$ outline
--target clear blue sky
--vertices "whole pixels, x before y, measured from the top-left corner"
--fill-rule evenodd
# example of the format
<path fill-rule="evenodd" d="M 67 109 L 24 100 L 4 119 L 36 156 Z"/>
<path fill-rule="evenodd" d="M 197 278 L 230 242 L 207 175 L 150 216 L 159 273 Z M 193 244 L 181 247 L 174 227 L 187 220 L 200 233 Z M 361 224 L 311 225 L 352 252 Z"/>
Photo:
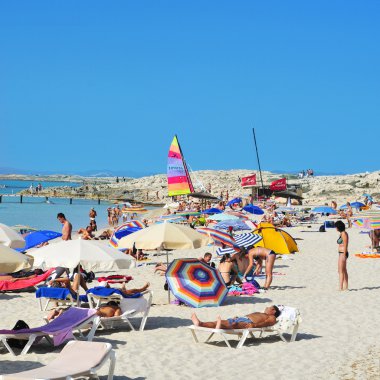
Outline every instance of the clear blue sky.
<path fill-rule="evenodd" d="M 209 169 L 257 168 L 253 145 L 252 126 L 256 128 L 262 168 L 293 170 L 312 168 L 317 172 L 352 172 L 379 170 L 380 88 L 380 1 L 374 1 L 221 1 L 61 1 L 15 0 L 0 2 L 0 122 L 1 136 L 0 167 L 72 172 L 94 169 L 106 169 L 165 173 L 167 152 L 173 135 L 177 133 L 188 162 L 194 170 Z"/>

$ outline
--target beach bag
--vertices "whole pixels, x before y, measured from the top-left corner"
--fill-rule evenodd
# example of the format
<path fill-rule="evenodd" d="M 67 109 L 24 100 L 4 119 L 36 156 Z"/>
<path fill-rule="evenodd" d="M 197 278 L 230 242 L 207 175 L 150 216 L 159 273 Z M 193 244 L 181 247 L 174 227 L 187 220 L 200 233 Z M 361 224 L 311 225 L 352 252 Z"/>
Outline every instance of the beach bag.
<path fill-rule="evenodd" d="M 7 340 L 8 344 L 13 348 L 16 348 L 23 349 L 29 341 L 21 339 L 16 339 L 12 338 Z M 24 321 L 22 320 L 18 320 L 12 330 L 16 330 L 29 329 L 29 328 L 28 324 Z"/>

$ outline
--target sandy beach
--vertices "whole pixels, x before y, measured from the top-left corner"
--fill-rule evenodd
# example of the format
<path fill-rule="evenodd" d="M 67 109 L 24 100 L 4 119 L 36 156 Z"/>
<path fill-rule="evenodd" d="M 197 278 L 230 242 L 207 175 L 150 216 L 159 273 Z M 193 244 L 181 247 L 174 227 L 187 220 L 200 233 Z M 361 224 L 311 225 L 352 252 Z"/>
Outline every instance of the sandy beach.
<path fill-rule="evenodd" d="M 301 253 L 285 256 L 275 263 L 273 286 L 268 292 L 250 297 L 229 297 L 221 307 L 196 309 L 200 320 L 215 320 L 218 315 L 224 318 L 260 311 L 270 304 L 282 304 L 299 308 L 303 319 L 296 342 L 286 344 L 276 336 L 247 340 L 248 344 L 240 350 L 229 349 L 217 338 L 210 344 L 195 344 L 188 329 L 192 308 L 167 304 L 167 293 L 163 290 L 164 278 L 154 274 L 154 264 L 158 258 L 153 257 L 142 266 L 123 272 L 132 275 L 135 279 L 127 286 L 134 287 L 150 281 L 154 293 L 153 306 L 144 332 L 133 332 L 126 330 L 101 331 L 96 334 L 95 341 L 109 341 L 116 350 L 117 360 L 115 379 L 175 379 L 179 378 L 198 379 L 225 379 L 238 376 L 244 378 L 253 376 L 263 379 L 378 379 L 380 375 L 380 349 L 378 324 L 380 311 L 380 306 L 377 300 L 380 295 L 378 276 L 380 269 L 380 259 L 358 259 L 354 254 L 362 251 L 369 243 L 368 236 L 354 228 L 348 230 L 350 238 L 348 269 L 349 277 L 349 291 L 341 292 L 338 288 L 336 231 L 332 229 L 324 233 L 317 232 L 319 225 L 313 225 L 311 229 L 303 226 L 286 229 L 296 240 Z M 39 311 L 34 293 L 9 293 L 0 295 L 3 306 L 0 311 L 1 328 L 11 328 L 18 319 L 23 319 L 31 326 L 41 325 L 43 314 Z M 9 373 L 34 368 L 50 361 L 61 351 L 61 347 L 54 348 L 42 342 L 32 348 L 31 353 L 24 356 L 13 357 L 1 348 L 1 373 Z M 174 251 L 171 257 L 198 257 L 215 248 L 205 247 L 197 250 Z M 104 368 L 100 374 L 107 374 Z"/>

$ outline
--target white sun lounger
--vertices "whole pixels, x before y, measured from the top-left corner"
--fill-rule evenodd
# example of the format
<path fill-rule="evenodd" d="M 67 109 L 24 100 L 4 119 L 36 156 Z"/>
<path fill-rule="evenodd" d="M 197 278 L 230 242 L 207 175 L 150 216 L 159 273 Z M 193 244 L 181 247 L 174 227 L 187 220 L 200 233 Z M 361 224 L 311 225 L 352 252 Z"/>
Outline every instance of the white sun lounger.
<path fill-rule="evenodd" d="M 101 303 L 105 303 L 110 301 L 114 301 L 120 303 L 120 307 L 122 311 L 122 315 L 108 318 L 100 318 L 100 326 L 104 329 L 112 329 L 126 323 L 134 332 L 136 330 L 129 319 L 139 314 L 143 316 L 140 324 L 139 331 L 143 331 L 146 323 L 152 302 L 153 292 L 151 291 L 143 291 L 141 297 L 137 298 L 124 298 L 117 293 L 107 297 L 98 296 L 90 293 L 87 294 L 90 308 L 98 308 Z"/>
<path fill-rule="evenodd" d="M 206 332 L 210 334 L 204 343 L 208 343 L 215 334 L 221 335 L 224 341 L 229 348 L 233 348 L 229 342 L 228 336 L 233 335 L 238 336 L 239 341 L 236 347 L 237 349 L 243 346 L 248 336 L 254 337 L 255 332 L 259 333 L 258 339 L 260 338 L 266 333 L 271 333 L 278 334 L 283 341 L 288 343 L 296 340 L 299 326 L 302 320 L 298 309 L 287 307 L 282 307 L 283 309 L 282 313 L 277 320 L 277 323 L 273 326 L 261 328 L 233 329 L 214 329 L 192 325 L 188 327 L 191 331 L 193 338 L 196 343 L 199 343 L 197 332 Z M 284 334 L 291 334 L 290 338 L 287 340 Z"/>
<path fill-rule="evenodd" d="M 32 380 L 37 379 L 41 380 L 66 379 L 72 379 L 82 377 L 98 378 L 98 371 L 109 359 L 110 363 L 108 374 L 108 380 L 112 380 L 116 361 L 115 353 L 112 349 L 111 344 L 99 342 L 69 341 L 63 349 L 56 359 L 47 365 L 42 367 L 18 373 L 0 376 L 0 380 Z"/>

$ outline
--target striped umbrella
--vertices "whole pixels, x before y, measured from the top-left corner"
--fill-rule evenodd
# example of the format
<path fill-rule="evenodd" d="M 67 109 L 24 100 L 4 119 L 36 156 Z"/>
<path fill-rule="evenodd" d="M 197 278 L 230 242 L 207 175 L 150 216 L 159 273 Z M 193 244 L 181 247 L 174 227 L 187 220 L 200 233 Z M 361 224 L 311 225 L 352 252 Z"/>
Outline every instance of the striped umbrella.
<path fill-rule="evenodd" d="M 234 238 L 238 246 L 247 248 L 256 244 L 263 239 L 262 238 L 259 234 L 247 233 L 242 233 L 244 234 L 235 235 Z M 220 256 L 221 256 L 225 254 L 233 254 L 237 252 L 233 249 L 234 248 L 228 247 L 226 248 L 217 248 L 216 253 Z"/>
<path fill-rule="evenodd" d="M 143 223 L 137 220 L 133 220 L 123 224 L 117 228 L 115 230 L 110 239 L 109 244 L 115 248 L 118 248 L 118 243 L 121 238 L 137 231 L 144 228 L 145 227 Z"/>
<path fill-rule="evenodd" d="M 176 298 L 188 305 L 196 308 L 203 307 L 217 306 L 221 305 L 228 293 L 225 283 L 219 271 L 204 263 L 196 259 L 175 259 L 169 266 L 166 272 L 166 278 L 170 289 Z"/>
<path fill-rule="evenodd" d="M 226 211 L 227 216 L 228 215 L 231 215 L 235 217 L 235 216 L 239 218 L 240 219 L 244 220 L 248 220 L 249 218 L 249 216 L 239 211 Z M 229 219 L 233 219 L 235 218 L 231 218 Z"/>
<path fill-rule="evenodd" d="M 251 229 L 247 224 L 242 221 L 238 220 L 227 220 L 220 222 L 215 225 L 215 228 L 219 229 L 223 229 L 228 230 L 231 226 L 234 231 L 252 230 Z"/>
<path fill-rule="evenodd" d="M 200 227 L 196 229 L 199 233 L 207 235 L 214 241 L 216 245 L 219 245 L 231 247 L 237 246 L 237 245 L 231 237 L 230 235 L 224 232 L 210 228 L 204 227 Z"/>
<path fill-rule="evenodd" d="M 352 222 L 354 226 L 361 228 L 370 229 L 380 229 L 380 212 L 378 211 L 367 211 L 367 212 L 359 214 L 353 218 Z"/>

